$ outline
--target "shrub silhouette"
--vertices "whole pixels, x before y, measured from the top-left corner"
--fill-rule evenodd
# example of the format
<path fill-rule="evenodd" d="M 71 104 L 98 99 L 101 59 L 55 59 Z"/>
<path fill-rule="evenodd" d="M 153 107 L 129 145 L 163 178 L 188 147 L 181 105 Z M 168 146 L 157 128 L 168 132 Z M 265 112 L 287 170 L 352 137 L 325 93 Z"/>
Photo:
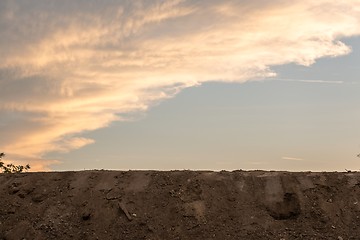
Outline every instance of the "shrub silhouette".
<path fill-rule="evenodd" d="M 5 155 L 5 153 L 0 153 L 0 170 L 4 173 L 22 173 L 20 172 L 26 171 L 30 169 L 30 165 L 28 164 L 24 166 L 22 165 L 15 165 L 11 163 L 5 165 L 4 162 L 1 161 Z"/>

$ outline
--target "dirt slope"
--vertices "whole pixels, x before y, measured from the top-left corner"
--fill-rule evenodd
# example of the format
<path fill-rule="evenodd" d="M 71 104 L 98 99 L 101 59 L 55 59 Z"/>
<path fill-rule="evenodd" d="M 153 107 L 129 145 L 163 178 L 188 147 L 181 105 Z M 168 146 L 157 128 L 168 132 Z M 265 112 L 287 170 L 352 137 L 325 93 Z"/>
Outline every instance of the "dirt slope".
<path fill-rule="evenodd" d="M 252 172 L 237 171 L 231 172 L 204 172 L 182 171 L 165 172 L 145 171 L 83 171 L 78 172 L 6 174 L 0 174 L 0 239 L 14 240 L 27 239 L 179 239 L 336 239 L 360 239 L 360 173 L 297 173 L 256 171 Z"/>

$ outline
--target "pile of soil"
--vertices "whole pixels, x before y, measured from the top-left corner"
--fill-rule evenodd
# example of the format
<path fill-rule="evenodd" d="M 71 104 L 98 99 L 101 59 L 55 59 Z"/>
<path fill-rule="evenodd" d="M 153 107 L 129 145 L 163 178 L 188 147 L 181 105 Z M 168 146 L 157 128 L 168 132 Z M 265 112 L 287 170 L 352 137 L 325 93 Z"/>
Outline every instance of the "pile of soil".
<path fill-rule="evenodd" d="M 196 171 L 173 171 L 169 172 L 149 171 L 83 171 L 77 172 L 26 173 L 18 174 L 0 174 L 0 240 L 40 239 L 152 239 L 275 239 L 279 240 L 292 239 L 360 239 L 360 172 L 335 173 L 316 173 L 306 172 L 300 173 L 253 171 L 214 172 Z"/>

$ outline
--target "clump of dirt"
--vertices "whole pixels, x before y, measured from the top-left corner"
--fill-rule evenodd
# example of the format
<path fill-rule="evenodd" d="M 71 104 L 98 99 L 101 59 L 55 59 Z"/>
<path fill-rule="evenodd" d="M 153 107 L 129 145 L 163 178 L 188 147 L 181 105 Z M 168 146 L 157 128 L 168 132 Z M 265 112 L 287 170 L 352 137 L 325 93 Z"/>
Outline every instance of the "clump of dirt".
<path fill-rule="evenodd" d="M 313 173 L 309 172 L 299 173 L 254 171 L 250 172 L 242 171 L 225 172 L 183 171 L 160 172 L 154 171 L 84 171 L 78 172 L 27 173 L 17 174 L 0 174 L 0 240 L 37 239 L 147 239 L 151 240 L 162 239 L 283 239 L 360 239 L 360 172 L 343 173 Z"/>

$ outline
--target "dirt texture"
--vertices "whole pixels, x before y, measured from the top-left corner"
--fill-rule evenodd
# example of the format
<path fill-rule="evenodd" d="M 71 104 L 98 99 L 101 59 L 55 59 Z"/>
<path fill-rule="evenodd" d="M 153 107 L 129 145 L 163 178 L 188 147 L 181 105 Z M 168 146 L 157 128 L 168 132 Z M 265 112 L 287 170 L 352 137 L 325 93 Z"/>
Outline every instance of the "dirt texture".
<path fill-rule="evenodd" d="M 299 173 L 252 171 L 215 172 L 195 171 L 173 171 L 169 172 L 147 171 L 83 171 L 77 172 L 26 173 L 18 174 L 0 174 L 0 240 L 63 239 L 147 239 L 151 240 L 164 239 L 275 239 L 279 240 L 296 239 L 360 239 L 360 172 L 334 173 L 315 173 L 307 172 Z"/>

